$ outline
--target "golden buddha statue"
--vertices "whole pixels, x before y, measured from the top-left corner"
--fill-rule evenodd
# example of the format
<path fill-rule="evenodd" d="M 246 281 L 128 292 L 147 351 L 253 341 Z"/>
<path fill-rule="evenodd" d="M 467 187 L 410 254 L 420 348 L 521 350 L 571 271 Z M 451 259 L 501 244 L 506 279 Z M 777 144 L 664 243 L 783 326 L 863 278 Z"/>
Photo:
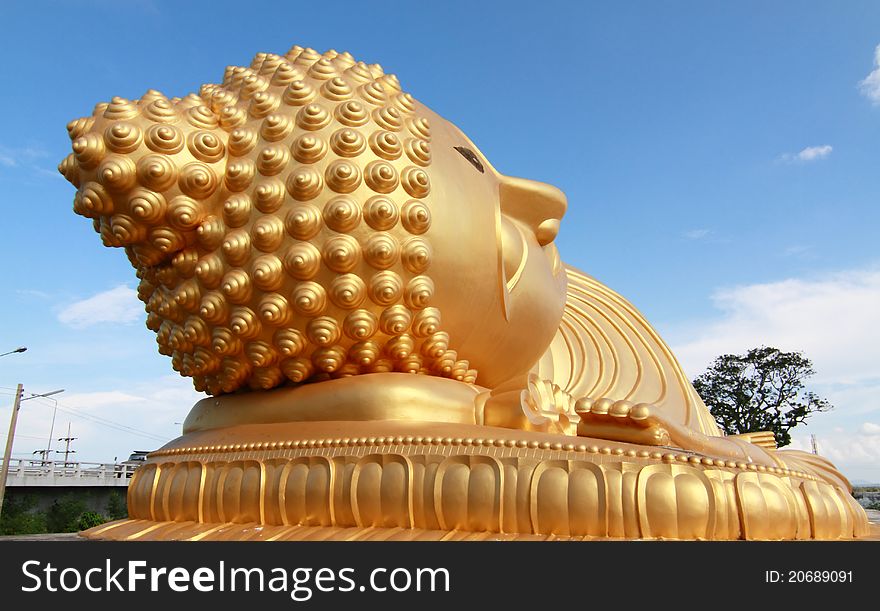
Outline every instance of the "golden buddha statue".
<path fill-rule="evenodd" d="M 138 290 L 161 352 L 208 397 L 195 405 L 184 424 L 182 436 L 150 455 L 129 486 L 129 518 L 85 531 L 87 537 L 115 539 L 306 539 L 595 538 L 766 539 L 852 538 L 867 534 L 866 515 L 850 496 L 848 482 L 823 458 L 795 451 L 776 451 L 771 433 L 724 437 L 669 349 L 633 306 L 596 280 L 561 262 L 554 241 L 568 202 L 552 185 L 501 175 L 462 132 L 403 91 L 396 77 L 345 54 L 293 47 L 286 55 L 258 54 L 249 68 L 227 67 L 222 84 L 203 85 L 198 95 L 169 99 L 152 89 L 137 101 L 116 98 L 68 125 L 73 151 L 58 168 L 77 189 L 73 210 L 91 219 L 105 246 L 123 247 L 140 279 Z"/>

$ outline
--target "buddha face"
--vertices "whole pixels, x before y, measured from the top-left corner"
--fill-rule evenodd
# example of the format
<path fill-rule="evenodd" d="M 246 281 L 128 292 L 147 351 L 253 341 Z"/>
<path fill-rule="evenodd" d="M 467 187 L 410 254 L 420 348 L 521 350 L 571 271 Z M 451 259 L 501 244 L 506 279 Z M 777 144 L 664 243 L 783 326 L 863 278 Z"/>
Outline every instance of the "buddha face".
<path fill-rule="evenodd" d="M 454 125 L 420 104 L 419 111 L 432 125 L 432 226 L 428 233 L 435 253 L 430 273 L 436 287 L 434 304 L 443 315 L 444 328 L 454 340 L 456 348 L 479 373 L 478 384 L 493 388 L 528 370 L 545 351 L 558 327 L 565 301 L 566 275 L 554 243 L 567 200 L 561 190 L 546 184 L 499 174 L 476 146 Z"/>

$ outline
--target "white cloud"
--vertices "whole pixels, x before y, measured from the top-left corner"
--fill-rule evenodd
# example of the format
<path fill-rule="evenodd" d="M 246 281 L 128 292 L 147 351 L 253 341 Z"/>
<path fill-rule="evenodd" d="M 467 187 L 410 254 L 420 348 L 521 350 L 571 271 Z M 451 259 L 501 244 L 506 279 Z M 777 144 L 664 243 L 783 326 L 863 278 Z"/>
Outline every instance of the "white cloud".
<path fill-rule="evenodd" d="M 753 347 L 768 345 L 788 351 L 801 350 L 812 360 L 817 373 L 814 381 L 825 384 L 849 385 L 876 382 L 878 375 L 877 364 L 880 360 L 880 268 L 835 273 L 822 278 L 806 279 L 792 279 L 720 289 L 711 298 L 720 312 L 720 318 L 678 330 L 673 338 L 674 352 L 690 375 L 698 374 L 705 369 L 716 356 L 727 353 L 744 352 Z"/>
<path fill-rule="evenodd" d="M 143 315 L 143 304 L 138 300 L 136 291 L 124 285 L 120 285 L 110 290 L 102 292 L 84 300 L 72 303 L 61 310 L 58 316 L 60 322 L 71 327 L 79 329 L 99 324 L 108 323 L 129 324 L 140 320 Z"/>
<path fill-rule="evenodd" d="M 860 430 L 861 433 L 867 435 L 880 435 L 880 425 L 870 422 L 866 422 L 861 425 Z"/>
<path fill-rule="evenodd" d="M 794 154 L 790 153 L 786 153 L 781 156 L 781 160 L 787 162 L 797 162 L 804 163 L 814 161 L 825 158 L 831 154 L 834 147 L 827 145 L 809 146 Z"/>
<path fill-rule="evenodd" d="M 686 230 L 683 234 L 684 237 L 691 240 L 699 240 L 704 238 L 710 235 L 711 231 L 709 229 L 701 228 Z"/>
<path fill-rule="evenodd" d="M 874 49 L 874 70 L 868 74 L 869 75 L 859 82 L 859 91 L 866 97 L 875 105 L 880 105 L 880 44 Z"/>

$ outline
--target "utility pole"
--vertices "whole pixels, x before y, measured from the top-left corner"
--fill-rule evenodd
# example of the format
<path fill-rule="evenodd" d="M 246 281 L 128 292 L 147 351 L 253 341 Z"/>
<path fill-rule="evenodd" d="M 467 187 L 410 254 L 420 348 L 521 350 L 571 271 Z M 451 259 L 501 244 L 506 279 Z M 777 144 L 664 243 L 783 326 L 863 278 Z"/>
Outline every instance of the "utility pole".
<path fill-rule="evenodd" d="M 66 442 L 65 451 L 64 450 L 65 459 L 64 457 L 65 466 L 66 468 L 68 461 L 68 455 L 72 453 L 76 453 L 76 450 L 70 450 L 70 442 L 76 439 L 70 436 L 70 431 L 71 425 L 68 421 L 68 433 L 66 438 L 60 438 L 57 440 Z"/>
<path fill-rule="evenodd" d="M 2 512 L 2 508 L 11 457 L 15 431 L 23 390 L 23 386 L 20 382 L 17 386 L 15 399 L 13 407 L 2 466 L 0 470 L 0 512 Z"/>

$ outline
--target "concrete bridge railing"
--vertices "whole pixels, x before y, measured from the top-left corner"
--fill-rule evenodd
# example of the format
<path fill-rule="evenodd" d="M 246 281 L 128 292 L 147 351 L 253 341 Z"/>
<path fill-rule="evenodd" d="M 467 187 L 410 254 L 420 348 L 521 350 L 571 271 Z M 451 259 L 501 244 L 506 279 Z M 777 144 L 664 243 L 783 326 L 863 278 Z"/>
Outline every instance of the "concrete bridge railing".
<path fill-rule="evenodd" d="M 74 487 L 78 486 L 91 487 L 109 486 L 114 487 L 127 487 L 135 470 L 138 465 L 132 464 L 49 461 L 14 459 L 9 463 L 9 470 L 6 484 L 7 488 L 22 487 L 49 487 L 53 486 Z"/>

